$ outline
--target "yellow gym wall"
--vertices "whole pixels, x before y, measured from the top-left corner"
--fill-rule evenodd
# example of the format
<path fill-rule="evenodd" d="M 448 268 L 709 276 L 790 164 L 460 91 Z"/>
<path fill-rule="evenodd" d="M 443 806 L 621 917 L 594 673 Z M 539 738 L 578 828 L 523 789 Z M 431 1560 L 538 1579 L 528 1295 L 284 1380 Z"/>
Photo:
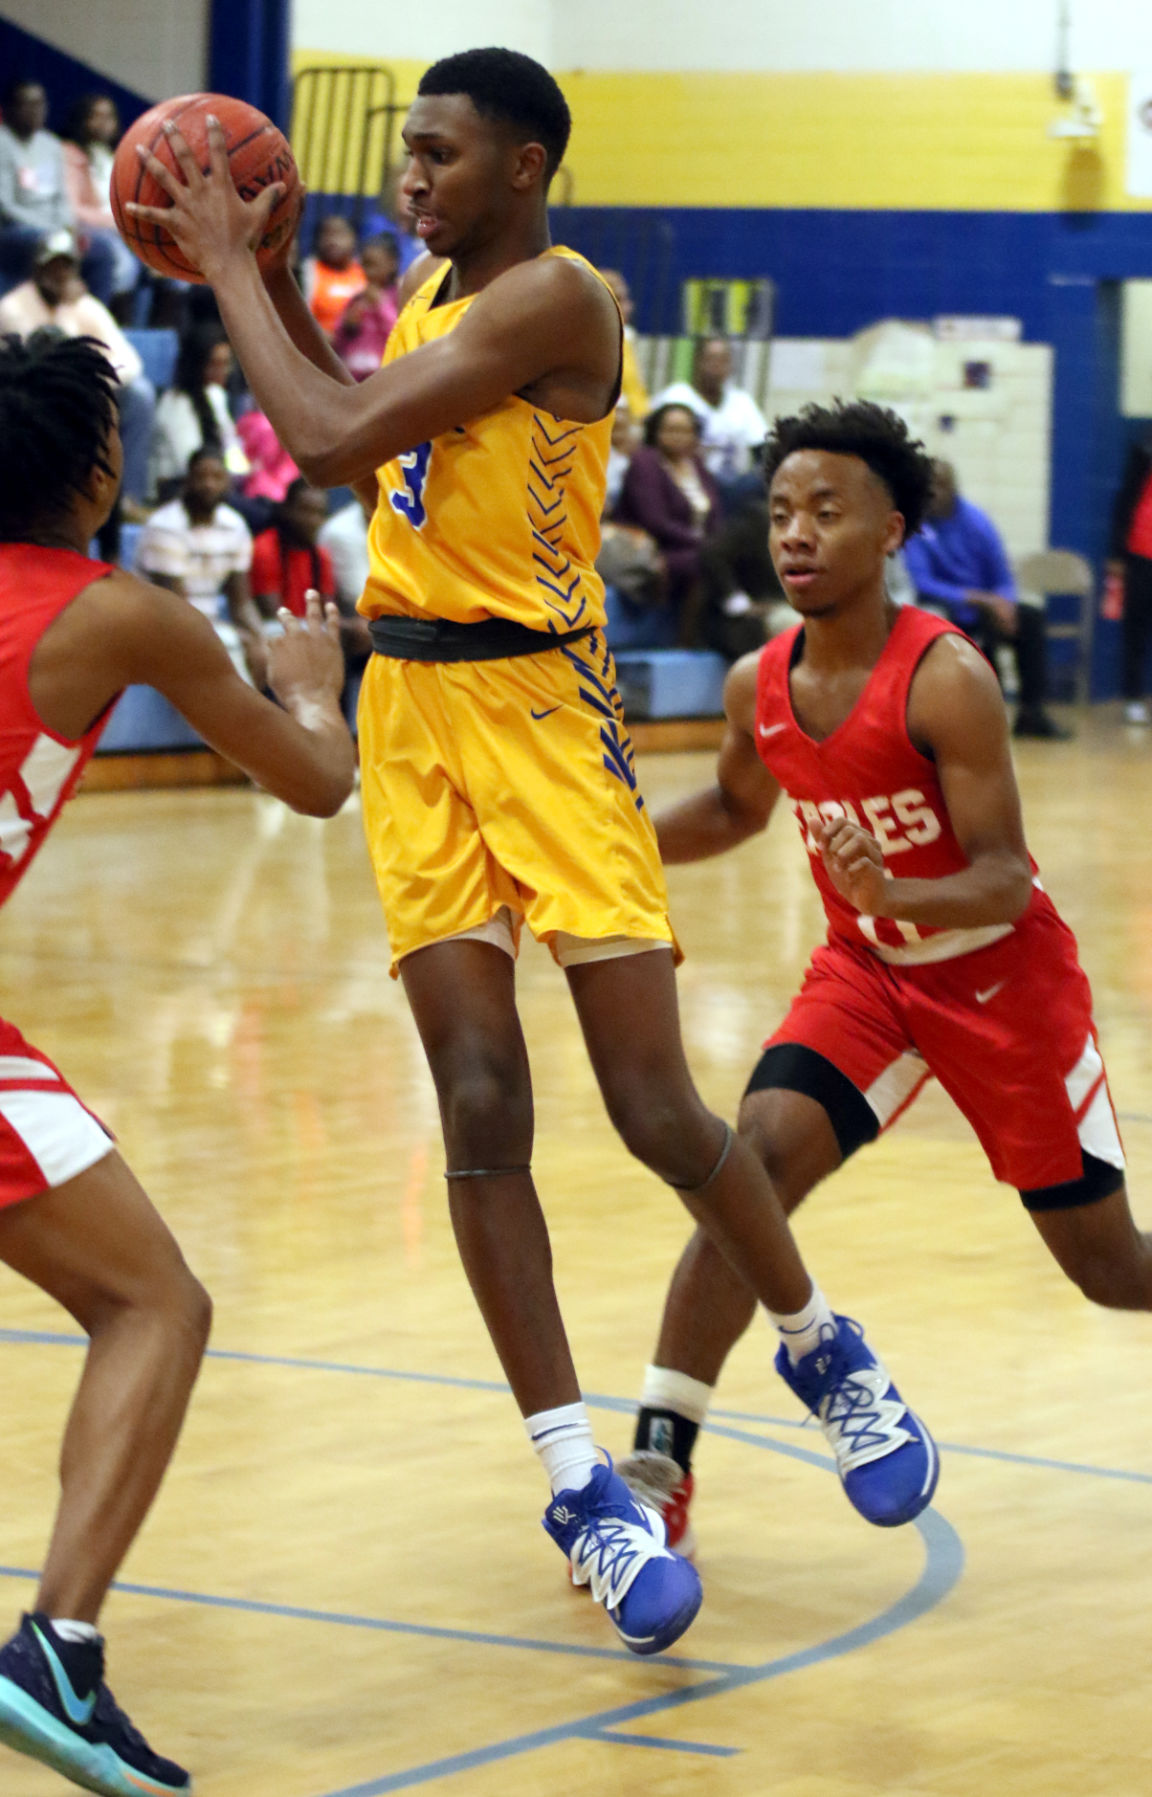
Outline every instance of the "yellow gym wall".
<path fill-rule="evenodd" d="M 1149 210 L 1152 200 L 1133 200 L 1124 192 L 1127 77 L 1116 72 L 1091 76 L 1105 120 L 1099 137 L 1089 145 L 1051 139 L 1047 128 L 1059 110 L 1049 73 L 829 74 L 825 73 L 615 74 L 557 71 L 573 111 L 574 129 L 568 161 L 576 204 L 595 205 L 972 210 L 1046 212 L 1070 209 Z M 371 65 L 369 59 L 298 50 L 294 67 Z M 393 62 L 399 100 L 410 100 L 424 65 L 414 61 Z M 304 169 L 311 186 L 348 190 L 323 169 Z"/>

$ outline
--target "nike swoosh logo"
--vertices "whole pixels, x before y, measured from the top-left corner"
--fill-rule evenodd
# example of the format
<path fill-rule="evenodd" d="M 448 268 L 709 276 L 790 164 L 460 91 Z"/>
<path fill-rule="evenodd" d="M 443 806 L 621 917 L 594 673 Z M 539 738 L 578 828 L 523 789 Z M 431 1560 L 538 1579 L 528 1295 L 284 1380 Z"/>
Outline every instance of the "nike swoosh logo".
<path fill-rule="evenodd" d="M 534 720 L 540 721 L 561 708 L 559 704 L 542 711 L 532 710 L 531 715 Z"/>
<path fill-rule="evenodd" d="M 82 1700 L 77 1697 L 62 1663 L 54 1648 L 34 1622 L 32 1628 L 47 1662 L 63 1709 L 68 1719 L 74 1726 L 84 1727 L 92 1720 L 98 1694 L 94 1691 L 88 1698 Z"/>
<path fill-rule="evenodd" d="M 988 1003 L 1003 988 L 1007 981 L 1002 979 L 1001 981 L 986 989 L 976 992 L 974 996 L 977 1004 L 983 1005 Z"/>
<path fill-rule="evenodd" d="M 769 726 L 762 725 L 758 726 L 760 735 L 766 738 L 774 735 L 787 728 L 786 723 L 782 722 Z"/>

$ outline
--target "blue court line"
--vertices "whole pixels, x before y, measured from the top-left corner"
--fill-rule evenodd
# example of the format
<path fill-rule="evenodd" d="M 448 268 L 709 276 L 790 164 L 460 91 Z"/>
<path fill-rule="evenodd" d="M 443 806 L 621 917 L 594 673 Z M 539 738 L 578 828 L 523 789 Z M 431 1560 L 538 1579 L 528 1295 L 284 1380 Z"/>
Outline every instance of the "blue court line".
<path fill-rule="evenodd" d="M 379 1797 L 574 1739 L 599 1739 L 606 1730 L 769 1681 L 816 1664 L 838 1658 L 872 1644 L 920 1619 L 948 1596 L 962 1574 L 964 1559 L 963 1545 L 951 1524 L 931 1509 L 913 1523 L 926 1547 L 925 1565 L 914 1587 L 878 1616 L 823 1642 L 753 1667 L 737 1667 L 693 1686 L 630 1703 L 578 1720 L 515 1737 L 325 1794 L 329 1797 Z"/>
<path fill-rule="evenodd" d="M 616 1649 L 410 1622 L 397 1619 L 327 1611 L 300 1606 L 116 1580 L 111 1589 L 117 1593 L 141 1596 L 157 1600 L 354 1629 L 450 1641 L 459 1644 L 539 1652 L 593 1660 L 601 1660 L 635 1666 L 637 1657 L 625 1648 Z M 660 1664 L 686 1672 L 725 1673 L 732 1669 L 732 1662 L 695 1659 L 662 1654 Z M 0 1565 L 0 1577 L 36 1582 L 41 1574 L 33 1569 Z"/>
<path fill-rule="evenodd" d="M 501 1381 L 325 1361 L 306 1357 L 283 1356 L 209 1348 L 206 1359 L 311 1371 L 509 1395 L 509 1385 Z M 1152 1484 L 1152 1474 L 1096 1466 L 966 1444 L 939 1441 L 937 1445 L 941 1452 L 998 1461 L 1008 1464 L 1138 1484 Z M 718 1422 L 745 1422 L 767 1428 L 800 1431 L 809 1428 L 809 1421 L 716 1408 L 710 1409 L 705 1431 L 761 1446 L 788 1457 L 823 1466 L 832 1464 L 824 1456 L 717 1427 Z M 67 1333 L 0 1328 L 0 1344 L 85 1347 L 87 1337 Z M 584 1401 L 593 1408 L 630 1415 L 637 1407 L 634 1399 L 586 1391 Z"/>
<path fill-rule="evenodd" d="M 925 1565 L 915 1586 L 879 1616 L 823 1643 L 753 1667 L 723 1662 L 696 1662 L 661 1656 L 664 1669 L 704 1675 L 697 1684 L 417 1766 L 334 1793 L 326 1797 L 378 1797 L 575 1738 L 605 1739 L 609 1730 L 855 1651 L 909 1624 L 944 1600 L 961 1576 L 965 1556 L 958 1535 L 943 1518 L 930 1510 L 914 1523 L 926 1547 Z M 476 1645 L 502 1646 L 635 1663 L 633 1656 L 620 1650 L 572 1648 L 564 1644 L 314 1611 L 248 1600 L 179 1592 L 171 1589 L 117 1583 L 117 1591 L 229 1609 L 370 1628 Z M 495 1392 L 507 1390 L 501 1382 L 460 1379 L 214 1350 L 214 1358 L 388 1377 Z M 728 1757 L 739 1749 L 628 1733 L 609 1737 L 619 1744 Z M 764 1450 L 779 1451 L 828 1471 L 835 1467 L 831 1458 L 721 1425 L 718 1432 Z M 0 1341 L 84 1346 L 85 1337 L 51 1333 L 0 1330 Z M 0 1568 L 0 1576 L 35 1579 L 28 1569 Z M 624 1400 L 610 1398 L 605 1407 L 631 1408 Z"/>
<path fill-rule="evenodd" d="M 731 1757 L 738 1755 L 743 1749 L 721 1746 L 705 1743 L 681 1741 L 665 1737 L 616 1732 L 608 1729 L 588 1729 L 581 1731 L 582 1738 L 610 1744 L 619 1744 L 641 1746 L 649 1748 L 686 1752 L 702 1756 Z"/>

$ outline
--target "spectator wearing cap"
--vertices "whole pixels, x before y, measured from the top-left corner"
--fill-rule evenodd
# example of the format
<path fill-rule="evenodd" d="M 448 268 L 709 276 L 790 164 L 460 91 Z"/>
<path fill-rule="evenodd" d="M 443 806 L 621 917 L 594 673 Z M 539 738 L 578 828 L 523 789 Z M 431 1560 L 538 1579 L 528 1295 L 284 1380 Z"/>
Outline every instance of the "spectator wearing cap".
<path fill-rule="evenodd" d="M 0 330 L 24 337 L 43 327 L 55 328 L 68 337 L 90 337 L 100 343 L 115 371 L 124 461 L 122 488 L 125 516 L 138 515 L 146 493 L 149 449 L 156 406 L 155 388 L 144 374 L 140 357 L 108 310 L 84 285 L 74 238 L 67 230 L 51 233 L 38 243 L 31 278 L 0 298 Z"/>
<path fill-rule="evenodd" d="M 74 228 L 75 221 L 67 189 L 63 145 L 58 137 L 46 129 L 48 105 L 45 89 L 37 81 L 19 80 L 8 87 L 3 93 L 3 121 L 0 125 L 0 286 L 25 279 L 43 237 Z M 83 273 L 94 295 L 107 304 L 114 288 L 114 253 L 106 238 L 94 238 L 83 250 Z"/>

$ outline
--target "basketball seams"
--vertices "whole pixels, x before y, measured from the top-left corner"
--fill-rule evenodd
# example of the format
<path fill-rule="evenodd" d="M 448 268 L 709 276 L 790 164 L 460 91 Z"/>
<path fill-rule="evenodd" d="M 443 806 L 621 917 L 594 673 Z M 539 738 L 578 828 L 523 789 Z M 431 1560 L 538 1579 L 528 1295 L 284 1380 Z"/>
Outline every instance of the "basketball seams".
<path fill-rule="evenodd" d="M 160 205 L 167 198 L 134 152 L 134 144 L 141 143 L 175 174 L 179 170 L 172 157 L 161 152 L 167 140 L 165 123 L 180 124 L 191 115 L 202 125 L 202 115 L 214 105 L 225 132 L 226 152 L 237 189 L 265 171 L 275 160 L 286 156 L 289 170 L 296 173 L 290 146 L 275 124 L 246 103 L 224 95 L 189 95 L 177 106 L 161 102 L 161 116 L 146 136 L 131 136 L 129 153 L 137 166 L 132 170 L 114 169 L 112 200 L 117 227 L 133 251 L 155 271 L 195 282 L 203 279 L 164 226 L 153 221 L 141 221 L 123 212 L 128 197 L 137 204 Z M 274 253 L 283 240 L 285 218 L 291 230 L 295 228 L 294 206 L 299 184 L 297 177 L 275 209 L 259 250 Z M 229 140 L 228 108 L 235 109 L 243 135 Z M 236 168 L 236 161 L 258 146 L 252 166 Z M 260 139 L 267 139 L 267 158 L 259 155 Z M 276 243 L 268 243 L 277 213 Z M 203 152 L 203 144 L 192 147 L 198 161 Z M 140 120 L 129 131 L 138 132 Z"/>

